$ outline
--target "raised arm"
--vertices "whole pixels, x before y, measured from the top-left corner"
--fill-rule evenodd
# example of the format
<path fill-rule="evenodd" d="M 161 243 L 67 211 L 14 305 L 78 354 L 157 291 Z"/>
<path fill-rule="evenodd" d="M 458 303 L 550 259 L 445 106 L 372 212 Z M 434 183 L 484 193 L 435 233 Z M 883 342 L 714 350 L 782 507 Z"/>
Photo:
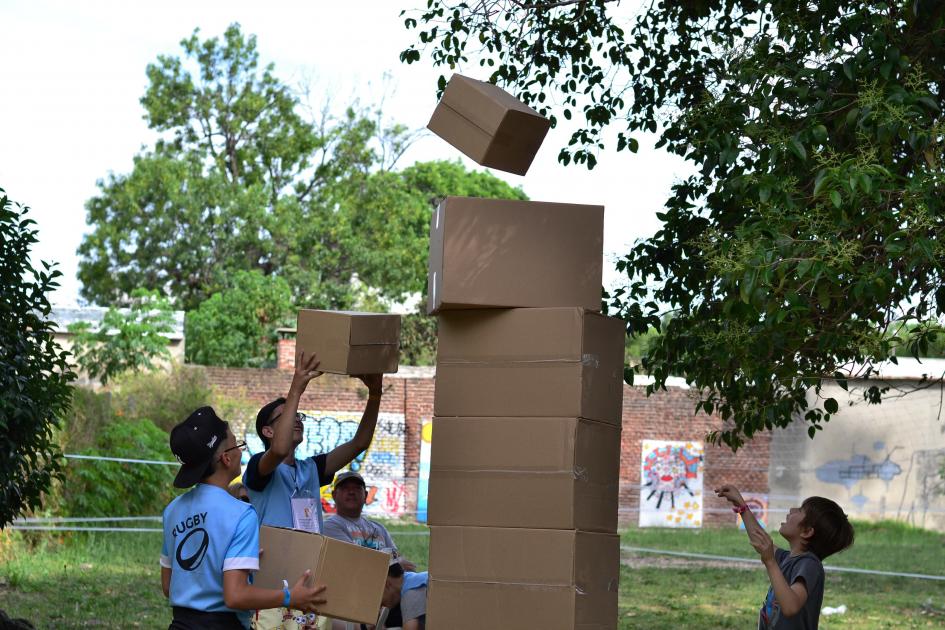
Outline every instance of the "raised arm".
<path fill-rule="evenodd" d="M 714 490 L 718 496 L 726 499 L 736 508 L 748 508 L 739 490 L 733 485 L 724 485 Z M 752 532 L 759 531 L 764 532 L 764 529 L 755 516 L 750 510 L 744 509 L 740 514 L 745 525 L 746 533 L 751 537 Z"/>
<path fill-rule="evenodd" d="M 298 410 L 301 397 L 310 381 L 322 375 L 317 369 L 319 362 L 316 354 L 307 355 L 303 350 L 297 354 L 295 369 L 290 387 L 278 421 L 272 426 L 273 432 L 270 445 L 261 458 L 259 464 L 259 474 L 264 477 L 272 473 L 284 459 L 293 452 L 294 446 L 292 437 L 295 424 L 295 416 Z"/>
<path fill-rule="evenodd" d="M 328 453 L 326 458 L 325 477 L 332 478 L 337 472 L 370 446 L 375 432 L 378 416 L 383 386 L 383 376 L 379 374 L 358 376 L 368 389 L 369 393 L 368 398 L 364 412 L 355 434 L 351 440 L 340 445 Z"/>

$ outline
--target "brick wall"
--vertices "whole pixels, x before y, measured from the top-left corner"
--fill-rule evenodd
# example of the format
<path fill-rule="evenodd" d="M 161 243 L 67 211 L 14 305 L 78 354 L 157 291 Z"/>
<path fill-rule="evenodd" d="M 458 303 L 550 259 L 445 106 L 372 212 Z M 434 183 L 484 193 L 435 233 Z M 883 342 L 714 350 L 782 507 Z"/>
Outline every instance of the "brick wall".
<path fill-rule="evenodd" d="M 703 441 L 707 432 L 720 428 L 721 422 L 719 418 L 694 413 L 696 399 L 692 391 L 682 387 L 671 387 L 647 397 L 643 387 L 624 387 L 620 490 L 620 516 L 623 523 L 635 523 L 640 500 L 640 476 L 642 441 L 646 439 L 689 441 Z M 705 445 L 704 460 L 704 519 L 707 525 L 730 525 L 736 522 L 727 502 L 716 497 L 712 489 L 725 483 L 734 483 L 744 492 L 768 493 L 768 461 L 770 437 L 766 434 L 753 440 L 734 455 L 729 448 Z"/>
<path fill-rule="evenodd" d="M 624 387 L 620 493 L 621 523 L 635 523 L 639 504 L 640 462 L 643 439 L 702 441 L 707 432 L 721 427 L 720 419 L 694 414 L 695 402 L 691 391 L 683 387 L 670 387 L 647 398 L 642 387 Z M 432 418 L 434 386 L 433 368 L 401 367 L 400 374 L 385 376 L 381 411 L 404 415 L 405 484 L 408 514 L 415 512 L 420 446 L 420 429 L 422 420 Z M 728 506 L 710 491 L 722 483 L 736 483 L 743 491 L 766 493 L 768 489 L 768 463 L 770 438 L 763 434 L 734 454 L 728 449 L 706 445 L 704 476 L 705 505 L 704 515 L 706 524 L 734 525 L 735 520 Z M 291 371 L 284 369 L 217 368 L 203 368 L 210 384 L 219 395 L 242 402 L 252 411 L 236 422 L 252 432 L 255 409 L 276 397 L 286 395 L 291 379 Z M 326 374 L 310 383 L 301 403 L 303 409 L 354 411 L 364 409 L 367 391 L 359 381 L 350 377 Z M 284 357 L 294 357 L 294 339 L 280 341 L 280 366 Z"/>

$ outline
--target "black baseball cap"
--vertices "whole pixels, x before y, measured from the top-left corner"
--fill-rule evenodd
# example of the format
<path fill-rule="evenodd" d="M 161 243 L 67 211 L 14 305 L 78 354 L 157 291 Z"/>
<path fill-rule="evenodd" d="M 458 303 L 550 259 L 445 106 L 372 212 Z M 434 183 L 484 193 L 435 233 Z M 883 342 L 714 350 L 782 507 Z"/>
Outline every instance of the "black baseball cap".
<path fill-rule="evenodd" d="M 182 422 L 173 428 L 170 434 L 170 445 L 172 452 L 182 465 L 174 481 L 174 486 L 180 488 L 189 488 L 205 477 L 214 454 L 219 446 L 227 437 L 227 423 L 220 419 L 211 407 L 205 406 L 196 410 Z"/>

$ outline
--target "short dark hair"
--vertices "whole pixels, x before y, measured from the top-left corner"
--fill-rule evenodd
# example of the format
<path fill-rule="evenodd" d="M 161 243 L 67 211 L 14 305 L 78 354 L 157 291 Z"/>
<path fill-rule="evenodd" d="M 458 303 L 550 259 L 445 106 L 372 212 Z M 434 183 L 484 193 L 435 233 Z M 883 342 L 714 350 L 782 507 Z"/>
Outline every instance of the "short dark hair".
<path fill-rule="evenodd" d="M 402 577 L 404 574 L 404 570 L 402 565 L 398 562 L 393 562 L 395 563 L 390 564 L 388 570 L 388 577 L 395 578 Z"/>
<path fill-rule="evenodd" d="M 287 400 L 283 397 L 279 397 L 263 406 L 258 412 L 256 418 L 256 432 L 267 450 L 270 448 L 271 443 L 269 439 L 263 435 L 262 428 L 271 424 L 273 411 L 280 405 L 284 404 Z"/>
<path fill-rule="evenodd" d="M 807 528 L 813 528 L 814 532 L 812 537 L 807 542 L 807 550 L 812 552 L 821 560 L 850 547 L 854 542 L 854 530 L 842 508 L 835 502 L 827 498 L 812 496 L 803 501 L 801 508 L 805 514 L 800 526 Z"/>

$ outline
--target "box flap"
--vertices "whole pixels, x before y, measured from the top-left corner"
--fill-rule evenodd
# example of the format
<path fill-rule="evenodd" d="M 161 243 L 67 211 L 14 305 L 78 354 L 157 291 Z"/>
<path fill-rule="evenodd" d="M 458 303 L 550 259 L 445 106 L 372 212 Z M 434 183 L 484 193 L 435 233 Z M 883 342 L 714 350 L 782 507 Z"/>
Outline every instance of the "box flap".
<path fill-rule="evenodd" d="M 362 623 L 372 624 L 376 622 L 380 609 L 390 556 L 385 553 L 327 537 L 317 581 L 330 586 L 326 593 L 328 603 L 324 609 L 324 614 L 333 618 Z"/>
<path fill-rule="evenodd" d="M 435 313 L 439 308 L 442 295 L 443 265 L 443 251 L 445 224 L 444 204 L 441 202 L 431 215 L 430 240 L 428 262 L 427 313 Z"/>
<path fill-rule="evenodd" d="M 399 347 L 401 324 L 401 316 L 397 314 L 363 313 L 351 314 L 351 345 L 391 345 Z"/>
<path fill-rule="evenodd" d="M 521 630 L 525 629 L 558 630 L 591 630 L 616 629 L 617 614 L 616 607 L 616 594 L 614 594 L 613 622 L 611 626 L 588 626 L 577 618 L 574 587 L 496 584 L 442 581 L 431 578 L 428 594 L 427 615 L 428 628 L 451 630 Z"/>
<path fill-rule="evenodd" d="M 535 116 L 539 115 L 512 96 L 496 86 L 455 73 L 448 83 L 440 102 L 441 106 L 446 106 L 491 136 L 498 130 L 507 111 L 511 109 L 520 110 L 524 108 Z"/>
<path fill-rule="evenodd" d="M 490 147 L 494 140 L 492 133 L 481 128 L 460 113 L 441 101 L 434 111 L 428 123 L 427 128 L 477 163 L 484 165 Z"/>

